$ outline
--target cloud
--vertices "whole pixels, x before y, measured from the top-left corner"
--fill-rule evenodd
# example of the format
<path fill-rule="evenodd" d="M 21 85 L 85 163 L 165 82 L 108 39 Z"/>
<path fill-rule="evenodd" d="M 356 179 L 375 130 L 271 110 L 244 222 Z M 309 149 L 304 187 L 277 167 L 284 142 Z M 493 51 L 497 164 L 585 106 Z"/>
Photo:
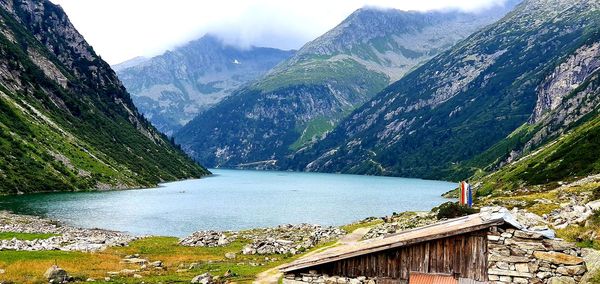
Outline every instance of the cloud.
<path fill-rule="evenodd" d="M 315 0 L 293 1 L 271 0 L 230 0 L 206 1 L 170 0 L 50 0 L 63 7 L 76 27 L 100 55 L 112 65 L 137 56 L 153 56 L 197 38 L 209 32 L 219 35 L 225 42 L 241 46 L 267 46 L 288 49 L 296 49 L 335 26 L 356 9 L 367 6 L 408 10 L 428 10 L 454 8 L 469 11 L 475 11 L 497 5 L 502 5 L 506 0 L 422 0 L 418 1 L 386 0 Z"/>

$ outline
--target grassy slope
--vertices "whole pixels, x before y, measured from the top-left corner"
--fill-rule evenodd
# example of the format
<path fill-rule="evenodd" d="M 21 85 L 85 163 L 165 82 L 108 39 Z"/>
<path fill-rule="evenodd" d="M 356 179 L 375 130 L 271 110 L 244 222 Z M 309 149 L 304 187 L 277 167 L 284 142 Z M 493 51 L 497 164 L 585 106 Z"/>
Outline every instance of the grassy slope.
<path fill-rule="evenodd" d="M 569 181 L 589 175 L 600 173 L 600 148 L 597 143 L 600 139 L 600 116 L 597 117 L 577 127 L 566 135 L 548 144 L 541 149 L 518 161 L 508 165 L 482 179 L 483 184 L 479 190 L 480 195 L 506 195 L 526 187 L 549 188 L 557 187 L 559 181 Z"/>

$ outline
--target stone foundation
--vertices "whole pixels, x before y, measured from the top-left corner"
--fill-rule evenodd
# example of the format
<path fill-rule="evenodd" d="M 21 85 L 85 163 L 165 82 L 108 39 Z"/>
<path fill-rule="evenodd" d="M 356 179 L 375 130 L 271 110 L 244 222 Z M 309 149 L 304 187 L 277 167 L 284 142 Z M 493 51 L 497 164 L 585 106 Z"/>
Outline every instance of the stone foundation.
<path fill-rule="evenodd" d="M 587 270 L 580 249 L 569 243 L 556 239 L 546 239 L 541 234 L 511 229 L 503 230 L 498 227 L 497 231 L 491 232 L 488 236 L 488 272 L 490 283 L 578 283 Z"/>
<path fill-rule="evenodd" d="M 366 277 L 361 277 L 353 278 L 334 276 L 320 275 L 315 272 L 311 271 L 313 273 L 303 274 L 305 273 L 297 274 L 286 274 L 283 279 L 283 284 L 303 284 L 307 283 L 318 284 L 373 284 L 377 283 L 376 279 L 370 279 Z"/>

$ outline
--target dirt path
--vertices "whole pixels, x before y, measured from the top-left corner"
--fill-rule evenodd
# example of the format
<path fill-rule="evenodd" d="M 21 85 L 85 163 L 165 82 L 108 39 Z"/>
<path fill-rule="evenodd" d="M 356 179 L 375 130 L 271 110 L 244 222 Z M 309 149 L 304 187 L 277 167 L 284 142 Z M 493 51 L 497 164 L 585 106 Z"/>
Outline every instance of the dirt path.
<path fill-rule="evenodd" d="M 372 228 L 366 227 L 364 228 L 359 228 L 341 238 L 338 242 L 329 246 L 321 248 L 317 250 L 308 253 L 301 257 L 306 257 L 318 253 L 335 246 L 342 245 L 346 245 L 354 243 L 360 241 L 363 236 Z M 255 284 L 277 284 L 282 275 L 282 274 L 278 269 L 282 266 L 278 266 L 265 271 L 258 274 L 256 280 L 252 282 Z"/>

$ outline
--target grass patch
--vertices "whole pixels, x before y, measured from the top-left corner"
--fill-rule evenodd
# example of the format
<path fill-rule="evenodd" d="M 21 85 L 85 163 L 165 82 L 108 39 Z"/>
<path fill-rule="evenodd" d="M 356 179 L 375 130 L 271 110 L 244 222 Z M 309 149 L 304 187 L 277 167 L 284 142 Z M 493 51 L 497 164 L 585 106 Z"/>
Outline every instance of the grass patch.
<path fill-rule="evenodd" d="M 54 236 L 59 236 L 55 234 L 32 233 L 27 233 L 5 232 L 0 232 L 0 240 L 9 240 L 15 238 L 19 240 L 28 240 L 43 239 L 47 239 Z"/>
<path fill-rule="evenodd" d="M 351 233 L 356 230 L 360 228 L 368 228 L 373 227 L 384 222 L 380 219 L 376 219 L 376 220 L 369 221 L 363 222 L 365 221 L 360 221 L 339 227 L 348 233 Z"/>

